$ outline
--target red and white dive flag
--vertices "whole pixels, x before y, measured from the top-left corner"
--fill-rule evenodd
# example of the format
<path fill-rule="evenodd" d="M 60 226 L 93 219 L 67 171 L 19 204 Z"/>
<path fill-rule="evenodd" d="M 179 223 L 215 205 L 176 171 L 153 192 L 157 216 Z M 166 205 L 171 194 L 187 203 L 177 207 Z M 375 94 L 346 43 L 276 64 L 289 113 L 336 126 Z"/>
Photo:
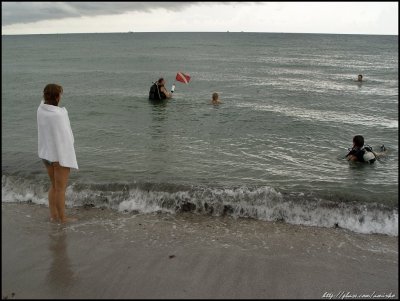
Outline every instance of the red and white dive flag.
<path fill-rule="evenodd" d="M 191 77 L 188 75 L 181 72 L 178 72 L 176 76 L 176 80 L 186 84 L 190 83 L 189 82 Z"/>

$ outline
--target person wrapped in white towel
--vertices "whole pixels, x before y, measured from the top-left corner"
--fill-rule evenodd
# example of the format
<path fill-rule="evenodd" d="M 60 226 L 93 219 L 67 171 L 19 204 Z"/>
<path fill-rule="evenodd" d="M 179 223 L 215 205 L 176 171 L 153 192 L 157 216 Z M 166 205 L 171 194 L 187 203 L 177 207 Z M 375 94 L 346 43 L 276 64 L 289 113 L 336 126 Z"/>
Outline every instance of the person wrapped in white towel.
<path fill-rule="evenodd" d="M 63 91 L 62 86 L 55 84 L 49 84 L 44 88 L 43 95 L 43 100 L 40 104 L 37 111 L 38 137 L 38 154 L 44 163 L 51 181 L 51 186 L 48 193 L 50 216 L 50 220 L 56 222 L 62 222 L 75 221 L 75 218 L 67 218 L 65 212 L 65 194 L 71 168 L 78 169 L 74 145 L 74 139 L 67 111 L 64 107 L 59 107 L 59 105 Z"/>

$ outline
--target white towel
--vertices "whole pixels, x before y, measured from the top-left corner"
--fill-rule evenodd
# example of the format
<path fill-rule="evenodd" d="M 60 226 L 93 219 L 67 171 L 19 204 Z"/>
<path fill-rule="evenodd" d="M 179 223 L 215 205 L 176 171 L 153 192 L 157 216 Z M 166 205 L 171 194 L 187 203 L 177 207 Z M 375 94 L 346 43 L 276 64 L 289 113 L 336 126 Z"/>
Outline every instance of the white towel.
<path fill-rule="evenodd" d="M 62 166 L 78 169 L 78 167 L 74 147 L 74 139 L 67 111 L 64 107 L 60 107 L 44 104 L 44 101 L 42 101 L 37 111 L 38 135 L 38 154 L 40 158 L 53 162 L 58 162 Z"/>

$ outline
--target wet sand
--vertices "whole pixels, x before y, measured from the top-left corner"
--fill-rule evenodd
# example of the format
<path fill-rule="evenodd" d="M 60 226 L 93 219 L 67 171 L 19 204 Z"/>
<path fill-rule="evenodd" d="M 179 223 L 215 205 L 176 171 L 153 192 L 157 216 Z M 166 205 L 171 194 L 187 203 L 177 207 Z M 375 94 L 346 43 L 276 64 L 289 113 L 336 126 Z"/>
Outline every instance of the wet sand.
<path fill-rule="evenodd" d="M 86 208 L 70 208 L 66 211 L 79 220 L 66 226 L 48 222 L 48 207 L 30 204 L 2 203 L 2 298 L 42 298 L 46 299 L 79 298 L 111 299 L 126 298 L 305 298 L 341 297 L 345 294 L 358 295 L 378 294 L 398 298 L 398 237 L 358 234 L 342 229 L 332 229 L 301 226 L 226 217 L 200 216 L 188 213 L 175 215 L 165 214 L 123 214 L 108 209 Z"/>

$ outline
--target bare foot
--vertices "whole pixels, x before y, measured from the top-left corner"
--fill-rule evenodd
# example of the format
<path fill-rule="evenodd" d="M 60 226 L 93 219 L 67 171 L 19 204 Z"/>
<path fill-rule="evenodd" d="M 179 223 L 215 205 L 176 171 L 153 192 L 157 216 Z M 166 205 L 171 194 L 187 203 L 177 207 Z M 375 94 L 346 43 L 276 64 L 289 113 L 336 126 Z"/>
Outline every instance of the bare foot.
<path fill-rule="evenodd" d="M 59 221 L 59 219 L 57 218 L 50 217 L 50 222 L 55 223 Z"/>
<path fill-rule="evenodd" d="M 69 217 L 68 218 L 64 218 L 64 219 L 60 221 L 63 223 L 72 222 L 76 222 L 78 219 L 77 218 Z"/>

